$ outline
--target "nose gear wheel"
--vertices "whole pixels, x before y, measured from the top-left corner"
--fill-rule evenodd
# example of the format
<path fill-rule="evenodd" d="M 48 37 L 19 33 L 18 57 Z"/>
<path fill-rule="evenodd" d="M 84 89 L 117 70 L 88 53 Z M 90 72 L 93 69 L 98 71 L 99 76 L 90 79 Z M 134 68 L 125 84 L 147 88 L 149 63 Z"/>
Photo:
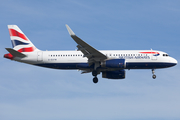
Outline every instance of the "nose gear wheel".
<path fill-rule="evenodd" d="M 154 69 L 152 69 L 152 74 L 153 74 L 152 78 L 155 79 L 156 79 L 156 77 Z"/>

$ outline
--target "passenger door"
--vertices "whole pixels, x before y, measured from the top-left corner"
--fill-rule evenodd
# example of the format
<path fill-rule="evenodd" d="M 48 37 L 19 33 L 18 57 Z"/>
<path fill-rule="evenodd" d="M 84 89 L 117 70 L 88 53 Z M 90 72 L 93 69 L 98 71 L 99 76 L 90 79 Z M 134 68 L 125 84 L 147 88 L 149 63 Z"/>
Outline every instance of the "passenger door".
<path fill-rule="evenodd" d="M 43 61 L 43 53 L 44 52 L 41 51 L 37 52 L 37 61 Z"/>

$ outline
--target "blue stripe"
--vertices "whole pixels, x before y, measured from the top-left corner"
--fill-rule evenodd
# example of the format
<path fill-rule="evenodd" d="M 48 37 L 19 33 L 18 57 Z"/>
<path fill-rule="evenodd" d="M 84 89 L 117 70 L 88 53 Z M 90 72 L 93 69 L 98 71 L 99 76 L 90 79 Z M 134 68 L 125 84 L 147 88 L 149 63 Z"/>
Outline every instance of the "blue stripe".
<path fill-rule="evenodd" d="M 94 68 L 93 65 L 89 66 L 88 63 L 44 63 L 40 64 L 35 64 L 35 65 L 43 67 L 58 69 L 87 69 Z M 154 63 L 150 62 L 146 63 L 138 63 L 136 62 L 132 63 L 128 63 L 127 61 L 126 66 L 125 70 L 126 69 L 151 69 L 164 68 L 171 67 L 177 64 L 174 63 L 158 63 L 160 62 Z"/>
<path fill-rule="evenodd" d="M 89 66 L 89 64 L 87 63 L 45 63 L 43 64 L 35 64 L 35 65 L 43 67 L 51 68 L 58 69 L 73 69 L 88 68 L 93 68 L 93 66 Z"/>
<path fill-rule="evenodd" d="M 135 62 L 133 63 L 126 63 L 126 69 L 149 69 L 164 68 L 171 67 L 177 65 L 174 63 L 164 63 L 160 62 L 152 63 L 154 62 L 140 63 Z"/>
<path fill-rule="evenodd" d="M 12 46 L 14 47 L 18 45 L 28 45 L 30 43 L 25 43 L 18 40 L 12 40 Z"/>
<path fill-rule="evenodd" d="M 155 56 L 159 56 L 161 54 L 154 54 L 156 55 L 152 55 Z"/>

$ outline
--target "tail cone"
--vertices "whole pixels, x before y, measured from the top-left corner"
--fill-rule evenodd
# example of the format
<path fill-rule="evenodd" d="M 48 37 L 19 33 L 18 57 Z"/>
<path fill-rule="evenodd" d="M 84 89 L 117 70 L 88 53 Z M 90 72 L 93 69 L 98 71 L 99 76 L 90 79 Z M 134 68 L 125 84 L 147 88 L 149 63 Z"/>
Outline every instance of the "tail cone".
<path fill-rule="evenodd" d="M 14 58 L 12 54 L 8 53 L 9 54 L 5 54 L 4 57 L 5 58 L 13 60 L 12 59 Z"/>

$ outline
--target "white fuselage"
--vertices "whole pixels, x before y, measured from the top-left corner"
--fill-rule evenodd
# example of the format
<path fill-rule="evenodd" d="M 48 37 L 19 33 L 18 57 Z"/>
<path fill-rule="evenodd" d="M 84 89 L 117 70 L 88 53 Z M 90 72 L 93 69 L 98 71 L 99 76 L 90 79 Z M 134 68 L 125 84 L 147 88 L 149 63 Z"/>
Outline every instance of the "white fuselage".
<path fill-rule="evenodd" d="M 110 59 L 125 59 L 126 65 L 125 69 L 150 69 L 155 68 L 153 69 L 159 68 L 163 68 L 170 67 L 178 63 L 177 62 L 174 58 L 173 58 L 167 55 L 167 53 L 159 51 L 145 50 L 101 50 L 100 52 L 107 56 L 109 60 Z M 14 60 L 22 62 L 40 66 L 45 67 L 60 69 L 80 69 L 82 68 L 77 66 L 77 65 L 82 66 L 79 64 L 88 64 L 88 60 L 87 58 L 83 56 L 82 52 L 78 51 L 36 51 L 38 52 L 24 53 L 28 56 L 24 58 L 21 58 L 15 57 Z M 86 65 L 82 67 L 83 68 L 81 69 L 89 68 L 88 65 Z"/>

